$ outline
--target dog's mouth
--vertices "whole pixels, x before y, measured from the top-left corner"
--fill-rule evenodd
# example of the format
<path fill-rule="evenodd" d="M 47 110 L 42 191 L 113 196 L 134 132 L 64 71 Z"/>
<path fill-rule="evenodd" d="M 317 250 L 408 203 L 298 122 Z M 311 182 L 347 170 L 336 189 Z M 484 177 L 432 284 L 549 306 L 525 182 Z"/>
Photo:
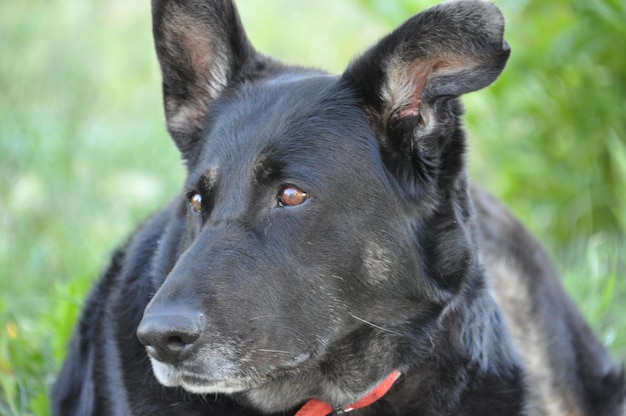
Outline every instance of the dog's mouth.
<path fill-rule="evenodd" d="M 225 393 L 227 394 L 241 392 L 260 387 L 267 382 L 267 376 L 249 377 L 251 376 L 235 376 L 231 378 L 219 379 L 209 378 L 202 374 L 192 373 L 182 370 L 178 370 L 159 362 L 153 363 L 154 373 L 161 384 L 170 387 L 181 387 L 189 392 L 198 394 L 219 393 Z"/>
<path fill-rule="evenodd" d="M 301 353 L 294 358 L 265 370 L 245 365 L 245 362 L 223 364 L 217 372 L 197 370 L 198 366 L 191 370 L 182 366 L 174 366 L 151 358 L 153 371 L 158 381 L 166 387 L 181 387 L 187 391 L 198 394 L 213 394 L 222 393 L 227 394 L 243 392 L 262 387 L 271 382 L 289 375 L 296 374 L 306 367 L 311 358 L 311 353 Z"/>

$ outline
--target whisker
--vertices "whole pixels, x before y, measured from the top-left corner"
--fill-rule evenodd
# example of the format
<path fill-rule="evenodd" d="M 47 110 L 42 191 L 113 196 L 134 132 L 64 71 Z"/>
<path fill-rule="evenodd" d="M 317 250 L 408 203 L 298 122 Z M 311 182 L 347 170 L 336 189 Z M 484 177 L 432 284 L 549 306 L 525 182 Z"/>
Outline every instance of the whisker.
<path fill-rule="evenodd" d="M 262 316 L 257 316 L 249 319 L 248 322 L 252 322 L 256 320 L 262 319 L 273 318 L 285 318 L 285 316 L 279 315 L 260 315 Z"/>
<path fill-rule="evenodd" d="M 262 352 L 272 353 L 285 354 L 293 354 L 292 352 L 288 351 L 279 350 L 265 349 L 256 349 L 257 351 Z"/>
<path fill-rule="evenodd" d="M 398 332 L 379 326 L 375 324 L 364 319 L 360 318 L 355 315 L 351 313 L 350 312 L 350 316 L 355 319 L 379 330 L 390 333 L 400 336 L 403 335 Z"/>

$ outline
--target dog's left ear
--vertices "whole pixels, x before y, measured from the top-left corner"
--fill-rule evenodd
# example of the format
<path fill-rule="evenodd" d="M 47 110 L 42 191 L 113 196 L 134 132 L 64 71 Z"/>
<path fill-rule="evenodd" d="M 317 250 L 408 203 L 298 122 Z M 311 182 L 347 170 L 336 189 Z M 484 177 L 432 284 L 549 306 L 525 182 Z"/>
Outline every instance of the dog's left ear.
<path fill-rule="evenodd" d="M 224 92 L 227 88 L 242 80 L 253 76 L 261 68 L 265 58 L 255 52 L 243 30 L 239 16 L 232 0 L 152 0 L 153 22 L 153 32 L 156 49 L 162 72 L 164 105 L 168 129 L 183 156 L 187 157 L 193 145 L 197 141 L 205 120 L 211 109 L 212 105 Z"/>
<path fill-rule="evenodd" d="M 342 79 L 356 89 L 363 100 L 367 116 L 378 137 L 385 162 L 410 196 L 418 197 L 424 185 L 434 184 L 445 169 L 446 155 L 455 139 L 459 148 L 453 151 L 460 155 L 454 163 L 458 171 L 462 167 L 463 137 L 457 137 L 459 108 L 451 98 L 486 87 L 496 79 L 504 67 L 510 52 L 508 44 L 503 40 L 504 24 L 503 16 L 495 5 L 482 0 L 458 0 L 440 4 L 413 17 L 352 63 L 344 73 Z"/>

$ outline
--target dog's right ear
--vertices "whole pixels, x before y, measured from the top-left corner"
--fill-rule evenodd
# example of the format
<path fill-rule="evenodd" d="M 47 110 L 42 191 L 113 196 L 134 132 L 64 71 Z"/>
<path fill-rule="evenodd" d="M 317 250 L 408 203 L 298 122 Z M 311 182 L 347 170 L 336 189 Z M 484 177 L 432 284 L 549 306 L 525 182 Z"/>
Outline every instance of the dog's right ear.
<path fill-rule="evenodd" d="M 154 40 L 163 78 L 163 95 L 168 131 L 186 159 L 192 147 L 198 139 L 212 104 L 228 87 L 242 79 L 253 76 L 261 65 L 262 57 L 254 51 L 243 29 L 235 6 L 231 0 L 152 0 Z"/>
<path fill-rule="evenodd" d="M 343 80 L 356 89 L 363 101 L 365 112 L 377 134 L 385 163 L 409 196 L 418 200 L 423 194 L 432 195 L 436 193 L 422 190 L 435 186 L 446 188 L 439 182 L 440 177 L 455 178 L 463 169 L 465 145 L 456 120 L 460 111 L 453 104 L 456 97 L 485 87 L 495 81 L 507 62 L 510 49 L 504 38 L 504 18 L 498 8 L 490 2 L 481 0 L 454 0 L 439 4 L 416 15 L 380 41 L 350 65 L 343 75 Z"/>

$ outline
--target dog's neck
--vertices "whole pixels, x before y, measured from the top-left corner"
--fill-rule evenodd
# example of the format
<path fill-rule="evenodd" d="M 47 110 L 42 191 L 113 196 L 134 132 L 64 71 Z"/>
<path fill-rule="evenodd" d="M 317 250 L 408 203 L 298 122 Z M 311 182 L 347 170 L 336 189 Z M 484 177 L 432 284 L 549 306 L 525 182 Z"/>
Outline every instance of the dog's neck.
<path fill-rule="evenodd" d="M 464 290 L 459 296 L 466 298 L 449 304 L 439 317 L 438 329 L 431 334 L 431 351 L 414 358 L 415 362 L 403 373 L 403 378 L 383 401 L 387 400 L 400 408 L 413 409 L 418 414 L 455 414 L 471 416 L 526 415 L 523 404 L 527 395 L 526 376 L 506 328 L 502 313 L 486 287 L 480 286 Z"/>

